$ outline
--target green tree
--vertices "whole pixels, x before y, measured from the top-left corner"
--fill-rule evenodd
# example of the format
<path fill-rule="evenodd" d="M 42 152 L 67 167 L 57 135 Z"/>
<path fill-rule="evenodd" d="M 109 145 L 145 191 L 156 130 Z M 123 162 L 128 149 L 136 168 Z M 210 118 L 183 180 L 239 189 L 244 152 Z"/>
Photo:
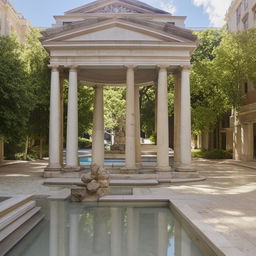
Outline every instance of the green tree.
<path fill-rule="evenodd" d="M 32 105 L 32 109 L 30 113 L 29 120 L 27 124 L 27 132 L 25 154 L 25 159 L 28 148 L 28 142 L 29 138 L 40 141 L 39 154 L 39 158 L 42 158 L 43 154 L 43 144 L 47 141 L 48 135 L 49 111 L 50 85 L 50 71 L 47 65 L 49 61 L 49 56 L 39 40 L 41 36 L 39 29 L 32 29 L 27 37 L 26 41 L 23 45 L 23 56 L 26 68 L 27 75 L 28 77 L 27 82 L 29 87 L 33 90 Z"/>
<path fill-rule="evenodd" d="M 126 92 L 125 88 L 119 87 L 106 87 L 104 90 L 104 112 L 105 126 L 106 130 L 114 131 L 121 130 L 125 125 L 126 102 Z"/>
<path fill-rule="evenodd" d="M 33 106 L 32 100 L 33 96 L 33 91 L 27 82 L 28 76 L 26 72 L 24 60 L 22 58 L 22 48 L 14 36 L 0 36 L 0 109 L 0 137 L 8 142 L 13 141 L 17 141 L 24 135 L 31 110 Z"/>
<path fill-rule="evenodd" d="M 93 107 L 94 91 L 92 87 L 89 87 L 81 85 L 78 88 L 78 109 L 79 129 L 79 136 L 82 137 L 85 133 L 88 134 L 92 134 L 92 129 L 93 111 Z"/>
<path fill-rule="evenodd" d="M 200 133 L 204 131 L 209 130 L 214 126 L 219 118 L 231 108 L 227 101 L 227 97 L 223 91 L 223 85 L 221 80 L 218 76 L 218 68 L 215 62 L 215 51 L 219 46 L 224 35 L 224 31 L 212 30 L 213 29 L 196 33 L 200 41 L 198 48 L 195 51 L 192 56 L 192 60 L 193 68 L 191 74 L 191 95 L 192 115 L 193 133 Z"/>

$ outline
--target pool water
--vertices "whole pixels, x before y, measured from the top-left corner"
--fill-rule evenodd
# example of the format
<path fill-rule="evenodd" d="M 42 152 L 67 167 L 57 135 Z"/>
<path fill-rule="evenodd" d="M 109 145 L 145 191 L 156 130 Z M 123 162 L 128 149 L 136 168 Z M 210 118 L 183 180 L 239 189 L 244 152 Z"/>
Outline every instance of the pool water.
<path fill-rule="evenodd" d="M 120 165 L 125 164 L 125 160 L 121 159 L 105 159 L 104 162 L 105 165 L 115 165 L 115 164 L 117 165 L 122 164 Z M 92 160 L 92 158 L 90 157 L 86 157 L 84 158 L 80 158 L 80 163 L 83 164 L 91 164 Z"/>
<path fill-rule="evenodd" d="M 122 159 L 105 159 L 104 162 L 106 164 L 123 164 L 126 162 Z M 90 157 L 83 157 L 85 158 L 80 158 L 80 163 L 90 163 L 92 162 L 92 158 Z"/>
<path fill-rule="evenodd" d="M 72 203 L 65 201 L 42 201 L 41 203 L 46 215 L 46 219 L 35 228 L 10 252 L 6 255 L 33 256 L 113 256 L 198 256 L 209 255 L 202 253 L 183 228 L 179 221 L 175 219 L 168 208 L 156 206 L 156 207 L 123 205 L 97 204 L 86 204 Z"/>

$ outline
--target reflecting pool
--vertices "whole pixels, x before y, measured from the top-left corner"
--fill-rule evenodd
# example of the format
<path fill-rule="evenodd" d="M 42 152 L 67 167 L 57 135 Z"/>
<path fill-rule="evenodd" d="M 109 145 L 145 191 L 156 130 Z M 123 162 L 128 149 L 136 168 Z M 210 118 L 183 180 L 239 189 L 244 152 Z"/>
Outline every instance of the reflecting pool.
<path fill-rule="evenodd" d="M 46 216 L 45 220 L 41 223 L 14 248 L 8 255 L 31 256 L 104 256 L 199 256 L 208 255 L 201 252 L 197 246 L 190 238 L 186 231 L 182 227 L 180 222 L 175 219 L 168 208 L 162 207 L 155 207 L 107 204 L 84 204 L 72 203 L 65 201 L 40 201 Z"/>

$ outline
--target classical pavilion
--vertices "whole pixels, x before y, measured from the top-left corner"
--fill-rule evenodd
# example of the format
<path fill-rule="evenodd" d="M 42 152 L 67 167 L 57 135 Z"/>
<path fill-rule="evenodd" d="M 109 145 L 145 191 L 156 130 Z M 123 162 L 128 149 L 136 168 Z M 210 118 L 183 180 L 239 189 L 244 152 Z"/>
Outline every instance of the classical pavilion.
<path fill-rule="evenodd" d="M 138 172 L 141 160 L 140 135 L 139 91 L 140 87 L 153 85 L 157 87 L 157 164 L 155 171 L 159 174 L 170 175 L 182 173 L 192 176 L 195 172 L 191 166 L 191 117 L 190 94 L 190 79 L 189 81 L 191 55 L 196 47 L 197 40 L 190 30 L 185 29 L 184 21 L 186 17 L 180 16 L 174 16 L 167 12 L 153 7 L 136 0 L 99 0 L 71 10 L 60 16 L 55 16 L 56 24 L 51 28 L 43 32 L 42 44 L 50 54 L 51 82 L 49 164 L 45 171 L 45 176 L 52 177 L 56 174 L 80 171 L 78 152 L 78 84 L 84 84 L 95 87 L 94 104 L 93 133 L 92 162 L 100 166 L 104 166 L 104 105 L 103 90 L 104 86 L 123 86 L 127 87 L 126 96 L 125 167 L 120 172 Z M 169 74 L 173 74 L 175 78 L 174 159 L 174 166 L 169 166 L 168 111 L 167 79 Z M 62 157 L 63 147 L 63 79 L 69 79 L 66 145 L 66 156 L 65 165 Z"/>

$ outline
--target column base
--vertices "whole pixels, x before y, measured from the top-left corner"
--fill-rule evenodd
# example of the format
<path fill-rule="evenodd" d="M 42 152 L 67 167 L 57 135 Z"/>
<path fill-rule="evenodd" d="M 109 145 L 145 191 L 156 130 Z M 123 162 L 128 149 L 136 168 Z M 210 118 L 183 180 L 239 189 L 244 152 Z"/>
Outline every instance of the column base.
<path fill-rule="evenodd" d="M 136 167 L 124 167 L 120 169 L 120 173 L 123 174 L 134 174 L 138 173 L 138 170 L 140 170 Z"/>
<path fill-rule="evenodd" d="M 171 167 L 169 166 L 157 166 L 155 169 L 157 173 L 164 173 L 171 172 Z"/>
<path fill-rule="evenodd" d="M 142 164 L 140 163 L 136 163 L 136 167 L 137 169 L 141 169 L 142 168 Z"/>
<path fill-rule="evenodd" d="M 60 165 L 51 165 L 49 164 L 44 170 L 44 171 L 57 172 L 58 172 L 62 170 L 62 166 Z"/>
<path fill-rule="evenodd" d="M 49 178 L 57 176 L 55 175 L 60 175 L 62 171 L 62 167 L 51 167 L 49 164 L 44 170 L 43 177 L 45 178 Z"/>
<path fill-rule="evenodd" d="M 79 166 L 76 167 L 72 166 L 65 166 L 63 169 L 64 172 L 80 172 L 81 171 L 81 167 Z"/>

